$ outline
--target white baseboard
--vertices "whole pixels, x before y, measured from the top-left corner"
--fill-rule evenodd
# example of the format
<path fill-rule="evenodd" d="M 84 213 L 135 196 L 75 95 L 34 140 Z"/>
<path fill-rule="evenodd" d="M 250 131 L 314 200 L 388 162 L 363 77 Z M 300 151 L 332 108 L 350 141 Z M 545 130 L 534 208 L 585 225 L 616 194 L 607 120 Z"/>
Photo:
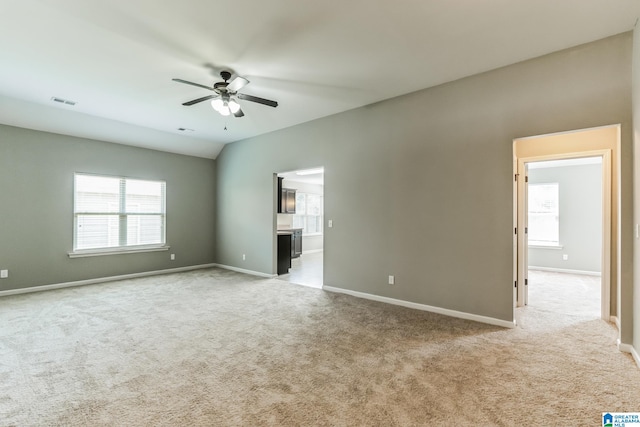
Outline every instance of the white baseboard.
<path fill-rule="evenodd" d="M 620 329 L 620 325 L 619 320 L 617 316 L 610 316 L 610 322 L 614 323 L 616 326 L 619 331 Z"/>
<path fill-rule="evenodd" d="M 628 344 L 625 344 L 621 343 L 618 339 L 618 347 L 619 351 L 629 353 L 632 355 L 635 361 L 637 366 L 640 368 L 640 356 L 633 346 Z"/>
<path fill-rule="evenodd" d="M 63 283 L 38 286 L 25 288 L 0 291 L 0 297 L 12 295 L 30 293 L 65 288 L 89 285 L 107 282 L 130 279 L 151 276 L 175 273 L 201 269 L 216 267 L 216 264 L 201 264 L 203 265 L 198 265 L 159 270 L 106 277 Z"/>
<path fill-rule="evenodd" d="M 274 278 L 278 276 L 275 274 L 271 274 L 254 271 L 240 268 L 226 265 L 219 264 L 215 264 L 212 266 L 216 266 L 220 268 L 233 271 L 251 275 L 256 276 L 267 278 Z"/>
<path fill-rule="evenodd" d="M 380 296 L 346 289 L 326 286 L 321 289 L 331 292 L 345 294 L 360 298 L 401 306 L 414 309 L 431 312 L 448 316 L 470 320 L 502 327 L 511 328 L 515 328 L 515 320 L 514 322 L 478 315 L 432 306 Z"/>
<path fill-rule="evenodd" d="M 554 272 L 572 274 L 584 275 L 595 276 L 601 276 L 601 272 L 593 271 L 574 270 L 570 269 L 564 269 L 549 267 L 529 266 L 528 269 L 530 270 L 534 270 Z"/>

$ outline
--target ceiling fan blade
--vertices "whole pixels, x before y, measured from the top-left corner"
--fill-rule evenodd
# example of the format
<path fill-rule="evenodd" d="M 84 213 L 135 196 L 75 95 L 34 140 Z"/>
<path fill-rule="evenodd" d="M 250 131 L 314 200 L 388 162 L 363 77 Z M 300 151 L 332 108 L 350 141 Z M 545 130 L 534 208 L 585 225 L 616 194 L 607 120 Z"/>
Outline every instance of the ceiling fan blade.
<path fill-rule="evenodd" d="M 236 92 L 245 86 L 249 83 L 249 81 L 243 77 L 237 76 L 234 80 L 227 85 L 227 90 L 231 91 L 232 92 Z"/>
<path fill-rule="evenodd" d="M 269 106 L 273 107 L 277 107 L 278 103 L 275 101 L 270 100 L 240 93 L 238 93 L 237 96 L 240 99 L 258 103 Z"/>
<path fill-rule="evenodd" d="M 217 97 L 217 95 L 209 95 L 207 96 L 189 101 L 182 104 L 184 106 L 189 106 Z"/>
<path fill-rule="evenodd" d="M 244 114 L 241 108 L 239 108 L 234 114 L 234 116 L 240 118 L 238 117 L 243 117 L 244 115 Z"/>
<path fill-rule="evenodd" d="M 207 86 L 192 82 L 181 79 L 177 79 L 175 78 L 171 80 L 178 82 L 190 85 L 195 86 L 213 91 L 213 88 Z"/>

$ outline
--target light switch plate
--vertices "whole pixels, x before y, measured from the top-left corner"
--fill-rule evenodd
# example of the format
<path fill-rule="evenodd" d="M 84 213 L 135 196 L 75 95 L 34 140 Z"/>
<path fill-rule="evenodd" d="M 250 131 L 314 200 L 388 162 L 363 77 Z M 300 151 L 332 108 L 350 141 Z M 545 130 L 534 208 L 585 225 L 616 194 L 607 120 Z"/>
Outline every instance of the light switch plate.
<path fill-rule="evenodd" d="M 0 270 L 0 278 L 8 278 L 8 270 Z"/>

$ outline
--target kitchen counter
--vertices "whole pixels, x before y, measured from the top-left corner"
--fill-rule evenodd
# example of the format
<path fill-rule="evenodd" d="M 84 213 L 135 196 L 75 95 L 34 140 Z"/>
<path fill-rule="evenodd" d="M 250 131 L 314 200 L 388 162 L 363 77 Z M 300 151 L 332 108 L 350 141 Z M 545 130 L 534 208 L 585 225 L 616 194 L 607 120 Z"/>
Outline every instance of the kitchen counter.
<path fill-rule="evenodd" d="M 279 235 L 283 235 L 287 234 L 290 235 L 296 232 L 297 231 L 302 231 L 302 228 L 278 228 L 277 230 L 277 234 Z"/>

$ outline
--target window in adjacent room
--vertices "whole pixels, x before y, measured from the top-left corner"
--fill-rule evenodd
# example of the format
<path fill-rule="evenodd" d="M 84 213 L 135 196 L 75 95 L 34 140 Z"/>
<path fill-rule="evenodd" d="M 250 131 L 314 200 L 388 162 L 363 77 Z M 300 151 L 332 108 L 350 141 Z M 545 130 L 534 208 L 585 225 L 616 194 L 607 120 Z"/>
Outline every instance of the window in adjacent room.
<path fill-rule="evenodd" d="M 74 226 L 73 247 L 74 253 L 83 251 L 114 252 L 122 250 L 162 248 L 165 243 L 165 182 L 106 176 L 102 176 L 76 173 L 75 177 L 74 190 Z"/>
<path fill-rule="evenodd" d="M 544 184 L 529 184 L 528 189 L 528 229 L 529 245 L 552 246 L 559 246 L 559 187 L 558 183 L 546 183 Z"/>
<path fill-rule="evenodd" d="M 298 191 L 296 194 L 296 214 L 293 215 L 293 228 L 303 228 L 303 235 L 322 234 L 323 228 L 323 196 L 319 194 L 307 193 Z"/>

